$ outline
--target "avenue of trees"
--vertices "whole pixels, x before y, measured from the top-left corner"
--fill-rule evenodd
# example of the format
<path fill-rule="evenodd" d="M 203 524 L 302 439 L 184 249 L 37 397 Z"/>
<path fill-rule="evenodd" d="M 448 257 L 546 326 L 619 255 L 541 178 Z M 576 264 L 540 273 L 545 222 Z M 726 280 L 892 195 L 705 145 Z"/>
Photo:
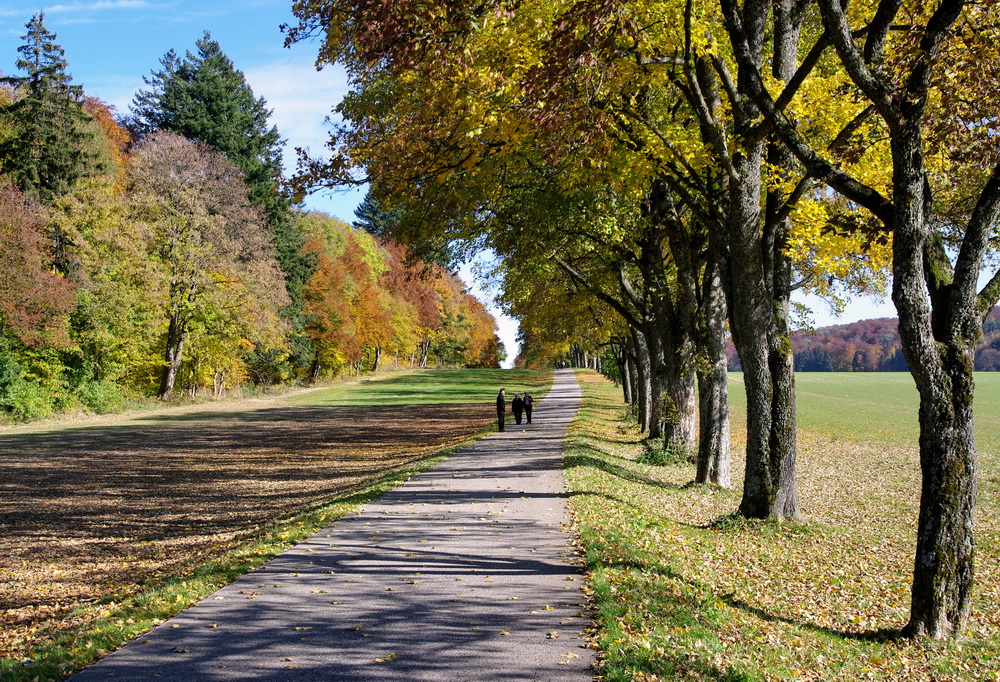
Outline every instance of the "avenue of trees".
<path fill-rule="evenodd" d="M 607 354 L 647 433 L 668 447 L 695 453 L 698 481 L 730 485 L 725 343 L 727 330 L 741 361 L 747 400 L 746 467 L 740 513 L 750 518 L 798 518 L 792 293 L 798 289 L 830 297 L 891 289 L 903 358 L 918 388 L 922 487 L 910 615 L 905 636 L 957 637 L 966 625 L 973 580 L 973 523 L 977 470 L 973 428 L 973 363 L 984 320 L 1000 296 L 1000 276 L 994 273 L 1000 193 L 997 114 L 1000 109 L 1000 6 L 961 0 L 792 0 L 542 1 L 369 2 L 298 0 L 288 42 L 319 37 L 318 65 L 343 64 L 353 88 L 336 109 L 346 123 L 332 134 L 329 159 L 300 158 L 299 190 L 367 181 L 381 205 L 398 212 L 391 233 L 418 249 L 491 247 L 508 310 L 522 319 L 522 364 L 548 363 L 570 351 Z"/>
<path fill-rule="evenodd" d="M 493 317 L 442 264 L 424 262 L 392 239 L 322 214 L 302 211 L 289 201 L 281 173 L 281 138 L 268 121 L 269 111 L 208 33 L 196 42 L 196 53 L 166 54 L 124 118 L 73 84 L 63 51 L 39 14 L 29 21 L 15 72 L 0 78 L 0 408 L 14 419 L 38 418 L 63 409 L 114 410 L 128 398 L 204 392 L 217 396 L 241 387 L 312 381 L 341 374 L 377 371 L 380 365 L 497 367 L 503 354 Z"/>

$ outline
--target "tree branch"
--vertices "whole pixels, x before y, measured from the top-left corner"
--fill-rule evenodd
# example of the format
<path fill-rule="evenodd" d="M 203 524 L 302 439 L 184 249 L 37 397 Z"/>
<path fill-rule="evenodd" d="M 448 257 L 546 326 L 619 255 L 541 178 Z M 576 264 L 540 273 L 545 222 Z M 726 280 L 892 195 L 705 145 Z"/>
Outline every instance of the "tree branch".
<path fill-rule="evenodd" d="M 553 260 L 569 275 L 571 279 L 590 291 L 596 297 L 604 302 L 624 318 L 626 322 L 636 328 L 639 328 L 639 322 L 631 312 L 625 306 L 602 290 L 592 284 L 585 276 L 580 273 L 562 258 L 558 256 L 553 256 Z"/>
<path fill-rule="evenodd" d="M 869 29 L 863 53 L 865 63 L 871 65 L 880 61 L 885 40 L 892 25 L 892 22 L 899 10 L 903 0 L 882 0 L 879 4 L 874 17 L 868 28 Z"/>
<path fill-rule="evenodd" d="M 775 104 L 763 84 L 760 72 L 753 59 L 734 0 L 721 0 L 727 27 L 736 58 L 746 73 L 745 83 L 751 92 L 747 93 L 760 108 L 766 119 L 771 122 L 777 134 L 806 169 L 809 175 L 829 185 L 849 199 L 864 206 L 881 220 L 885 230 L 892 230 L 894 208 L 891 202 L 876 190 L 858 181 L 834 166 L 830 161 L 822 157 L 811 148 L 784 114 L 776 109 Z M 822 5 L 832 0 L 820 0 Z"/>

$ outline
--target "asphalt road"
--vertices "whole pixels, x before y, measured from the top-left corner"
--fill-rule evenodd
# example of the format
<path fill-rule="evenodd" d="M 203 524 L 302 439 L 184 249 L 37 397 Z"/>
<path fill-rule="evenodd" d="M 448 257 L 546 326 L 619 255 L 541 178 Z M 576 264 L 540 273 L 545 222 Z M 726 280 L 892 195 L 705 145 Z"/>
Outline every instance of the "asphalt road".
<path fill-rule="evenodd" d="M 580 389 L 571 370 L 559 370 L 550 394 L 535 405 L 533 424 L 512 425 L 488 437 L 323 530 L 69 679 L 75 682 L 158 679 L 181 682 L 227 680 L 308 680 L 477 682 L 543 680 L 552 682 L 593 680 L 594 652 L 585 646 L 584 629 L 590 625 L 580 570 L 570 543 L 561 460 L 561 441 L 580 404 Z M 507 385 L 508 396 L 519 389 Z"/>

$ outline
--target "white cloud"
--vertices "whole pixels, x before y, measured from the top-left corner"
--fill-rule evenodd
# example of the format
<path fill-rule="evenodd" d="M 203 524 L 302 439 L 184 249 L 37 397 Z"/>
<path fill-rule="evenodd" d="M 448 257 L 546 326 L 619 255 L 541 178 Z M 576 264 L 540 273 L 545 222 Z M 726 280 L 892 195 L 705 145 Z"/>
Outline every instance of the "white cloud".
<path fill-rule="evenodd" d="M 48 14 L 82 12 L 88 12 L 123 9 L 146 9 L 154 6 L 145 0 L 99 0 L 95 2 L 79 2 L 55 5 L 43 10 Z"/>
<path fill-rule="evenodd" d="M 326 144 L 330 136 L 331 129 L 326 119 L 348 91 L 347 75 L 340 66 L 329 66 L 320 71 L 316 70 L 310 55 L 294 56 L 286 55 L 281 60 L 243 70 L 245 76 L 256 97 L 264 97 L 268 107 L 273 110 L 270 123 L 276 126 L 286 143 L 284 150 L 284 165 L 287 175 L 294 174 L 297 158 L 295 148 L 308 149 L 313 156 L 327 156 Z M 308 208 L 329 213 L 348 222 L 354 219 L 354 210 L 366 194 L 366 187 L 332 191 L 324 190 L 310 196 L 305 203 Z"/>
<path fill-rule="evenodd" d="M 289 59 L 246 70 L 244 74 L 255 95 L 266 99 L 269 108 L 273 109 L 271 121 L 287 141 L 286 150 L 286 166 L 294 160 L 294 149 L 298 147 L 310 149 L 313 154 L 322 154 L 331 130 L 325 120 L 348 91 L 346 73 L 340 67 L 329 67 L 317 72 L 310 58 Z"/>

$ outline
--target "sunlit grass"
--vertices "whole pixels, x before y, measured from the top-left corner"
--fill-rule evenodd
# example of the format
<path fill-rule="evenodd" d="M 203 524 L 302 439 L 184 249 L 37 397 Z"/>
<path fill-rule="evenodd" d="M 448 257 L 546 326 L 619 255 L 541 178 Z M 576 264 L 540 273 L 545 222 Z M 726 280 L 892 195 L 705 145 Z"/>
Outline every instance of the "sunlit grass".
<path fill-rule="evenodd" d="M 743 464 L 740 429 L 735 429 L 734 490 L 694 486 L 692 465 L 652 466 L 638 463 L 644 449 L 636 430 L 624 424 L 620 392 L 591 372 L 583 372 L 585 406 L 571 430 L 566 462 L 573 509 L 589 566 L 603 660 L 602 674 L 606 680 L 991 680 L 1000 679 L 999 557 L 1000 515 L 997 505 L 997 455 L 987 447 L 981 452 L 982 472 L 981 499 L 977 512 L 978 582 L 968 636 L 956 642 L 914 643 L 895 638 L 907 620 L 920 472 L 914 443 L 906 439 L 908 409 L 915 422 L 915 394 L 903 386 L 886 388 L 884 400 L 877 394 L 879 377 L 865 377 L 854 385 L 847 376 L 800 378 L 798 483 L 805 520 L 786 524 L 742 520 L 732 515 L 739 503 Z M 981 441 L 989 444 L 999 426 L 995 420 L 980 420 Z M 858 409 L 831 409 L 840 393 Z M 980 393 L 988 392 L 995 377 L 980 380 Z M 864 417 L 846 425 L 840 422 L 856 412 Z M 976 402 L 988 411 L 993 396 Z"/>
<path fill-rule="evenodd" d="M 457 370 L 407 371 L 332 387 L 295 396 L 284 401 L 289 405 L 333 406 L 406 405 L 460 403 L 465 404 L 476 403 L 493 404 L 501 387 L 506 389 L 508 400 L 512 399 L 515 393 L 540 392 L 551 384 L 552 371 L 523 370 L 477 369 L 473 370 Z"/>

